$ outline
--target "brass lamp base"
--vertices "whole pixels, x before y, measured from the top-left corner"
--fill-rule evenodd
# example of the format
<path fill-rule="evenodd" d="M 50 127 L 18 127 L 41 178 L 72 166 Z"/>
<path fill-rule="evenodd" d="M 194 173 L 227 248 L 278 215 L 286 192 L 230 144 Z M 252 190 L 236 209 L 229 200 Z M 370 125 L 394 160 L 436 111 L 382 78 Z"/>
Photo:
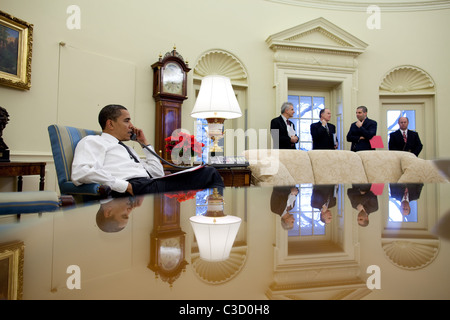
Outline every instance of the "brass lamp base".
<path fill-rule="evenodd" d="M 219 141 L 223 138 L 224 127 L 224 123 L 225 119 L 223 118 L 207 118 L 208 128 L 208 136 L 212 139 L 213 145 L 210 149 L 211 154 L 213 152 L 217 153 L 222 152 L 223 152 L 223 149 L 218 145 Z"/>

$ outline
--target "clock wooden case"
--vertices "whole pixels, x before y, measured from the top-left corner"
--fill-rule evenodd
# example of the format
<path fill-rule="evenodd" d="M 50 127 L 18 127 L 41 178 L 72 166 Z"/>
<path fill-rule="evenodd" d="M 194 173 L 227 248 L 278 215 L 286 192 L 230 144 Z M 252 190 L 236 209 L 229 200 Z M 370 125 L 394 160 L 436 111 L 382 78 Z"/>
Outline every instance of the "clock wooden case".
<path fill-rule="evenodd" d="M 152 67 L 154 73 L 153 84 L 153 97 L 156 103 L 155 128 L 155 149 L 165 160 L 171 160 L 169 155 L 165 150 L 165 138 L 171 136 L 174 130 L 181 129 L 181 109 L 183 101 L 187 99 L 187 73 L 191 70 L 180 54 L 175 49 L 166 53 L 164 57 L 160 56 L 158 61 L 153 64 Z"/>
<path fill-rule="evenodd" d="M 156 194 L 154 198 L 154 211 L 153 230 L 150 236 L 150 261 L 147 267 L 156 273 L 155 275 L 172 286 L 173 282 L 177 280 L 185 269 L 188 263 L 185 259 L 185 234 L 180 225 L 180 205 L 176 199 L 165 196 L 165 194 Z"/>

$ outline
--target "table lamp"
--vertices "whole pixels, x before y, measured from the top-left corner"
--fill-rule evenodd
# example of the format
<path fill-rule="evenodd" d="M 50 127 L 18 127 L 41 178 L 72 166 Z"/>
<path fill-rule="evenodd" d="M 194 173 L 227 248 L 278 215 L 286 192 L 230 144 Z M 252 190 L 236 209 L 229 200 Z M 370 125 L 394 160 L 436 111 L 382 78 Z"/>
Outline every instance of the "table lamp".
<path fill-rule="evenodd" d="M 240 117 L 242 114 L 229 78 L 221 75 L 210 75 L 203 78 L 198 96 L 191 114 L 192 117 L 206 119 L 208 123 L 208 136 L 213 140 L 213 146 L 210 150 L 210 153 L 223 152 L 222 148 L 218 145 L 219 140 L 223 137 L 223 127 L 225 119 L 232 119 Z"/>

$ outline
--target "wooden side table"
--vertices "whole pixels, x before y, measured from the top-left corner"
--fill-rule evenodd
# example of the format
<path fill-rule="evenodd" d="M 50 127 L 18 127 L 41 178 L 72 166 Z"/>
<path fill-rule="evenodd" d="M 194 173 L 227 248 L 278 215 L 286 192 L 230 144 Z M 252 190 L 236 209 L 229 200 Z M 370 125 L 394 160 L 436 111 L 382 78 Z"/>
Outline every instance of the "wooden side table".
<path fill-rule="evenodd" d="M 229 186 L 236 187 L 250 186 L 251 176 L 251 171 L 249 168 L 241 167 L 231 167 L 229 168 L 223 168 L 217 169 L 219 173 L 222 177 L 224 179 L 224 183 L 227 188 Z"/>
<path fill-rule="evenodd" d="M 10 176 L 8 177 L 14 176 L 18 177 L 18 192 L 22 191 L 23 183 L 23 175 L 40 175 L 39 189 L 40 191 L 44 191 L 45 170 L 46 162 L 0 162 L 0 176 Z"/>
<path fill-rule="evenodd" d="M 246 167 L 232 167 L 228 168 L 223 168 L 217 169 L 219 173 L 222 177 L 224 181 L 225 187 L 237 187 L 250 186 L 251 180 L 251 170 Z M 164 165 L 164 170 L 173 173 L 182 170 L 182 169 L 172 167 L 168 165 Z"/>

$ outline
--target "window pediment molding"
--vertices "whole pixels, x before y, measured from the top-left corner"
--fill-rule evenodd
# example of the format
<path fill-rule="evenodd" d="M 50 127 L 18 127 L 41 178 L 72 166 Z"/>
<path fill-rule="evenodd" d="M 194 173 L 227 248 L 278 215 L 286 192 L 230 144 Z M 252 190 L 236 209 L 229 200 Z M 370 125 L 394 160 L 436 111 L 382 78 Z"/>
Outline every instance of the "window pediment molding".
<path fill-rule="evenodd" d="M 271 49 L 275 51 L 282 50 L 289 50 L 304 51 L 308 52 L 341 54 L 353 56 L 357 56 L 365 51 L 368 45 L 361 40 L 340 28 L 324 18 L 321 17 L 305 23 L 269 36 L 266 41 Z"/>

